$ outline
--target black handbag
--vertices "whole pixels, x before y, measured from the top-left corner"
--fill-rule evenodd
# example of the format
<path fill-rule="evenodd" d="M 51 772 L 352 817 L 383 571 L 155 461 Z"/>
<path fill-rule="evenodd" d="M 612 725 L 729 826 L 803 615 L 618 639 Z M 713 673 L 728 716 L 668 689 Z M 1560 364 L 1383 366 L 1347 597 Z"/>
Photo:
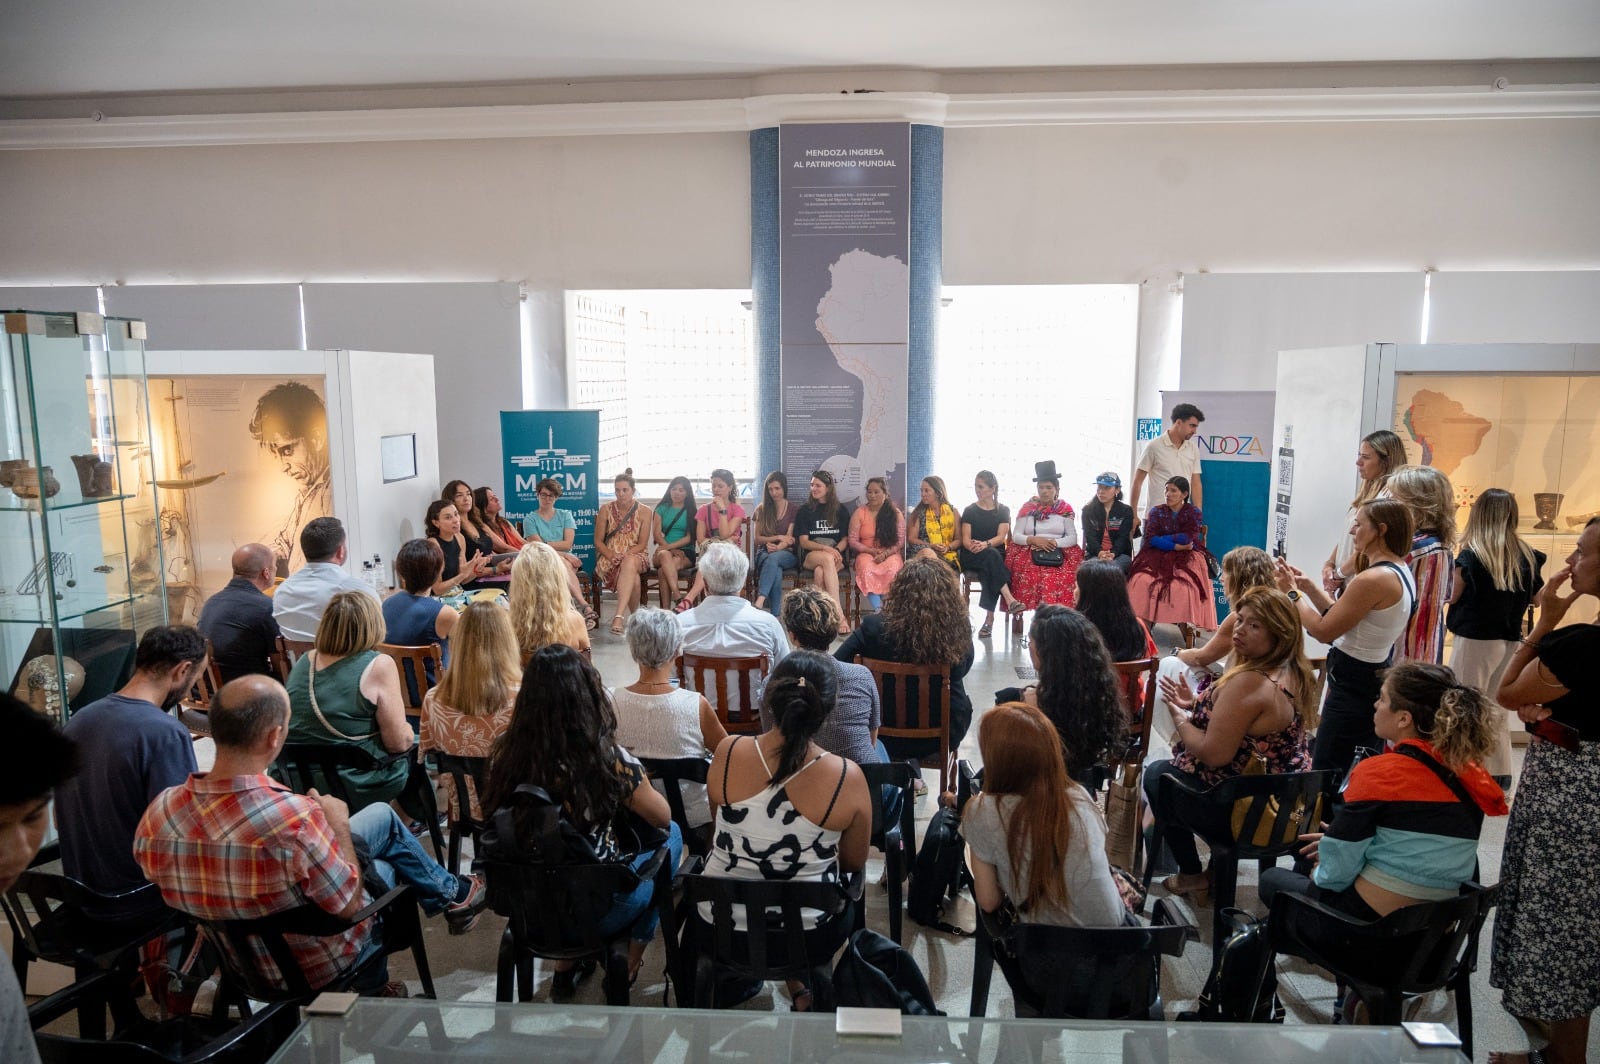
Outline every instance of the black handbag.
<path fill-rule="evenodd" d="M 1053 568 L 1061 567 L 1064 563 L 1064 553 L 1059 547 L 1048 550 L 1035 549 L 1030 550 L 1034 566 Z"/>
<path fill-rule="evenodd" d="M 887 937 L 869 929 L 861 929 L 851 934 L 832 973 L 832 982 L 836 1004 L 843 1006 L 893 1009 L 907 1015 L 940 1016 L 946 1015 L 937 1008 L 925 978 L 910 953 Z"/>

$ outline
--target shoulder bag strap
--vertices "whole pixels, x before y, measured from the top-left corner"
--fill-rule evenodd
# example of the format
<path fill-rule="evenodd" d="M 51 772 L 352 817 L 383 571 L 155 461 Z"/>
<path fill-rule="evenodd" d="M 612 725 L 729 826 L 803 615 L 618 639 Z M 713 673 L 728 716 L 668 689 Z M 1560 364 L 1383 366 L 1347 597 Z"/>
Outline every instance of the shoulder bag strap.
<path fill-rule="evenodd" d="M 353 736 L 347 735 L 332 725 L 320 709 L 315 692 L 314 680 L 316 673 L 315 652 L 308 656 L 307 664 L 308 668 L 307 681 L 309 700 L 315 716 L 324 728 L 333 735 L 347 742 L 358 742 L 375 737 L 380 733 L 376 731 L 360 736 Z"/>
<path fill-rule="evenodd" d="M 1394 752 L 1410 758 L 1427 766 L 1446 784 L 1461 802 L 1473 808 L 1477 808 L 1477 803 L 1463 785 L 1456 774 L 1421 749 L 1413 745 L 1402 744 L 1394 748 Z"/>

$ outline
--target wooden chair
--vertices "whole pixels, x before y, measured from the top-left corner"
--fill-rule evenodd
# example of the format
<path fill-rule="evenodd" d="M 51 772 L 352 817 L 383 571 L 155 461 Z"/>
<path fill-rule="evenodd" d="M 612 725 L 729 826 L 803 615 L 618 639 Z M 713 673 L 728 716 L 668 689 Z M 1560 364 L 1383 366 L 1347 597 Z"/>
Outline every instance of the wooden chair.
<path fill-rule="evenodd" d="M 768 670 L 768 656 L 730 657 L 684 653 L 677 660 L 677 674 L 683 688 L 699 692 L 707 698 L 728 734 L 760 734 L 762 729 L 758 711 L 757 685 Z M 737 692 L 737 700 L 730 698 L 730 693 Z"/>
<path fill-rule="evenodd" d="M 870 670 L 879 689 L 883 717 L 879 732 L 880 738 L 935 739 L 939 744 L 940 792 L 949 789 L 952 776 L 950 722 L 950 671 L 948 666 L 907 664 L 858 656 L 854 660 Z"/>
<path fill-rule="evenodd" d="M 437 643 L 418 646 L 405 646 L 379 642 L 376 649 L 394 660 L 399 669 L 402 682 L 402 693 L 408 715 L 419 717 L 424 696 L 436 684 L 444 669 L 441 648 Z"/>
<path fill-rule="evenodd" d="M 1152 719 L 1157 687 L 1159 658 L 1152 657 L 1147 659 L 1112 663 L 1121 683 L 1130 726 L 1126 751 L 1117 760 L 1142 764 L 1148 753 Z"/>
<path fill-rule="evenodd" d="M 283 675 L 286 683 L 289 671 L 301 656 L 313 650 L 315 646 L 314 641 L 295 640 L 280 636 L 277 641 L 277 655 L 281 660 L 284 670 Z"/>
<path fill-rule="evenodd" d="M 194 683 L 188 695 L 181 701 L 180 706 L 203 710 L 209 708 L 217 690 L 223 685 L 220 669 L 216 661 L 210 641 L 206 640 L 207 667 L 196 675 Z"/>

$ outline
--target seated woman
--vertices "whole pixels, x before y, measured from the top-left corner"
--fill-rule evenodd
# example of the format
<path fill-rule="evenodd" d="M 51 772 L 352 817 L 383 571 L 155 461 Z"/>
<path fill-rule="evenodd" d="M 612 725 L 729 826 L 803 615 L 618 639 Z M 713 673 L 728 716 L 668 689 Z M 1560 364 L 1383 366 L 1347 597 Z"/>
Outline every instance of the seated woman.
<path fill-rule="evenodd" d="M 465 607 L 455 630 L 453 660 L 438 684 L 423 697 L 417 748 L 419 756 L 431 751 L 462 757 L 489 757 L 494 743 L 508 728 L 521 679 L 515 638 L 508 613 L 496 603 L 473 603 Z M 481 821 L 484 815 L 473 778 L 465 780 L 470 799 L 469 816 Z M 461 814 L 454 786 L 447 786 L 451 820 L 460 820 Z"/>
<path fill-rule="evenodd" d="M 1127 591 L 1127 582 L 1122 570 L 1115 562 L 1096 558 L 1087 558 L 1077 572 L 1076 608 L 1100 633 L 1113 662 L 1128 662 L 1148 659 L 1157 655 L 1158 648 L 1146 625 L 1134 614 Z"/>
<path fill-rule="evenodd" d="M 473 490 L 473 508 L 471 516 L 474 524 L 485 530 L 508 551 L 520 550 L 525 541 L 518 531 L 505 516 L 502 502 L 497 493 L 487 486 L 481 486 Z"/>
<path fill-rule="evenodd" d="M 726 737 L 726 732 L 708 700 L 697 692 L 677 686 L 674 668 L 682 643 L 681 628 L 670 612 L 645 606 L 630 616 L 625 635 L 630 653 L 639 670 L 639 678 L 632 685 L 615 687 L 610 692 L 617 718 L 616 741 L 637 758 L 706 758 Z M 712 821 L 704 785 L 680 782 L 679 786 L 690 830 L 702 829 Z"/>
<path fill-rule="evenodd" d="M 557 508 L 554 503 L 564 493 L 560 483 L 553 478 L 544 478 L 535 486 L 539 504 L 538 509 L 524 519 L 525 543 L 542 542 L 553 548 L 567 567 L 567 586 L 574 605 L 584 617 L 588 631 L 598 627 L 598 613 L 585 599 L 578 575 L 584 563 L 573 551 L 576 534 L 576 522 L 571 511 Z"/>
<path fill-rule="evenodd" d="M 1056 728 L 1069 776 L 1087 785 L 1091 769 L 1121 759 L 1128 729 L 1128 715 L 1120 685 L 1101 637 L 1087 617 L 1068 607 L 1046 605 L 1039 608 L 1030 629 L 1029 649 L 1039 680 L 1021 691 L 1021 701 L 1040 709 Z"/>
<path fill-rule="evenodd" d="M 1193 836 L 1195 828 L 1222 835 L 1230 830 L 1230 811 L 1188 801 L 1166 802 L 1158 785 L 1161 776 L 1174 775 L 1185 784 L 1179 791 L 1201 792 L 1245 771 L 1254 759 L 1262 759 L 1267 775 L 1303 771 L 1311 767 L 1305 731 L 1315 723 L 1316 708 L 1308 697 L 1314 685 L 1298 613 L 1288 596 L 1274 589 L 1253 588 L 1235 605 L 1234 664 L 1197 698 L 1184 679 L 1162 681 L 1175 735 L 1172 760 L 1154 762 L 1144 776 L 1146 795 L 1179 871 L 1161 884 L 1172 894 L 1199 894 L 1208 889 Z"/>
<path fill-rule="evenodd" d="M 626 861 L 636 869 L 645 865 L 658 847 L 650 842 L 665 835 L 671 869 L 676 869 L 682 857 L 682 836 L 671 818 L 667 801 L 651 787 L 641 766 L 616 740 L 616 716 L 599 673 L 571 647 L 550 644 L 535 653 L 525 669 L 509 727 L 496 744 L 490 761 L 485 806 L 493 811 L 508 806 L 517 787 L 526 783 L 539 786 L 561 803 L 568 822 L 588 836 L 601 860 Z M 653 899 L 654 880 L 643 881 L 630 893 L 616 895 L 598 930 L 603 936 L 630 928 L 630 977 L 636 976 L 646 949 L 655 936 L 660 911 Z M 552 1000 L 571 1000 L 577 980 L 594 968 L 594 962 L 557 961 L 553 978 Z"/>
<path fill-rule="evenodd" d="M 412 749 L 414 735 L 405 714 L 399 671 L 394 660 L 374 649 L 384 636 L 384 619 L 376 598 L 363 591 L 348 591 L 333 595 L 318 625 L 314 649 L 297 659 L 286 684 L 292 710 L 286 742 L 291 744 L 356 745 L 378 760 Z M 368 769 L 342 769 L 340 773 L 351 812 L 399 797 L 406 787 L 410 770 L 409 760 L 402 758 Z"/>
<path fill-rule="evenodd" d="M 529 543 L 520 551 L 513 565 L 509 606 L 512 625 L 518 643 L 521 662 L 525 664 L 535 651 L 547 645 L 561 644 L 586 654 L 591 647 L 584 617 L 570 606 L 564 584 L 565 568 L 553 549 L 542 543 Z"/>
<path fill-rule="evenodd" d="M 712 500 L 700 508 L 696 515 L 696 537 L 699 542 L 707 545 L 717 542 L 731 543 L 743 553 L 747 514 L 736 498 L 737 482 L 730 470 L 719 468 L 712 471 L 710 479 Z M 705 582 L 697 571 L 695 580 L 688 593 L 675 604 L 675 612 L 681 613 L 692 607 L 705 592 Z"/>
<path fill-rule="evenodd" d="M 1267 907 L 1281 890 L 1305 894 L 1362 921 L 1376 920 L 1406 905 L 1456 898 L 1461 885 L 1474 879 L 1477 870 L 1478 842 L 1484 816 L 1503 816 L 1509 811 L 1502 792 L 1480 763 L 1493 749 L 1500 708 L 1475 689 L 1459 684 L 1449 667 L 1411 662 L 1386 670 L 1376 709 L 1377 736 L 1395 745 L 1388 752 L 1365 758 L 1351 769 L 1337 810 L 1325 833 L 1308 835 L 1304 853 L 1316 863 L 1311 877 L 1278 867 L 1261 872 L 1260 898 Z"/>
<path fill-rule="evenodd" d="M 1131 507 L 1122 501 L 1121 480 L 1117 473 L 1109 471 L 1097 475 L 1095 496 L 1082 510 L 1083 542 L 1086 557 L 1114 563 L 1126 576 L 1132 564 L 1133 546 L 1132 535 L 1135 519 Z"/>
<path fill-rule="evenodd" d="M 488 555 L 509 553 L 512 548 L 482 522 L 482 515 L 473 513 L 476 503 L 475 492 L 465 481 L 453 480 L 446 484 L 441 493 L 441 499 L 453 503 L 461 522 L 461 533 L 465 540 L 476 548 L 475 552 Z"/>
<path fill-rule="evenodd" d="M 696 554 L 695 500 L 693 486 L 687 477 L 679 476 L 672 479 L 654 511 L 653 517 L 654 563 L 658 578 L 670 601 L 677 602 L 680 593 L 679 574 L 694 567 Z"/>
<path fill-rule="evenodd" d="M 840 618 L 839 635 L 847 634 L 849 630 L 840 593 L 840 574 L 845 566 L 846 539 L 851 520 L 851 510 L 838 500 L 833 475 L 823 468 L 814 472 L 810 480 L 808 502 L 797 511 L 794 526 L 797 543 L 797 553 L 802 568 L 813 573 L 813 581 L 839 606 Z"/>
<path fill-rule="evenodd" d="M 882 609 L 882 597 L 903 564 L 903 547 L 905 536 L 905 518 L 888 494 L 886 480 L 882 477 L 871 477 L 866 483 L 864 504 L 854 512 L 850 521 L 848 542 L 854 554 L 854 576 L 858 592 L 866 595 L 869 607 L 875 611 Z"/>
<path fill-rule="evenodd" d="M 830 658 L 834 662 L 837 684 L 835 706 L 813 739 L 820 748 L 860 764 L 879 763 L 888 761 L 888 755 L 878 735 L 881 719 L 878 687 L 870 671 L 863 665 Z M 782 621 L 792 647 L 826 654 L 834 641 L 839 620 L 837 606 L 821 591 L 813 586 L 798 588 L 785 597 Z M 762 705 L 761 723 L 764 730 L 771 730 L 776 724 Z"/>
<path fill-rule="evenodd" d="M 1016 614 L 1035 609 L 1044 603 L 1073 606 L 1076 572 L 1083 558 L 1083 551 L 1077 542 L 1077 531 L 1073 508 L 1059 496 L 1059 478 L 1053 461 L 1036 462 L 1036 496 L 1022 506 L 1012 527 L 1011 540 L 1006 549 L 1006 560 L 1013 597 L 1011 612 Z"/>
<path fill-rule="evenodd" d="M 974 650 L 964 601 L 956 575 L 940 561 L 923 558 L 906 563 L 894 581 L 882 613 L 864 618 L 860 627 L 846 639 L 833 656 L 841 662 L 854 662 L 856 657 L 948 668 L 950 677 L 950 750 L 957 749 L 971 722 L 972 706 L 962 681 L 973 665 Z M 891 756 L 912 762 L 919 770 L 916 790 L 919 795 L 927 790 L 920 776 L 920 759 L 938 753 L 938 740 L 885 738 L 885 744 Z M 887 702 L 881 706 L 884 718 L 895 721 L 895 707 Z"/>
<path fill-rule="evenodd" d="M 992 632 L 994 612 L 998 603 L 1010 613 L 1021 614 L 1009 587 L 1010 573 L 1006 564 L 1005 551 L 1011 535 L 1011 518 L 1009 508 L 997 501 L 998 481 L 990 470 L 980 470 L 975 477 L 974 489 L 977 500 L 965 508 L 961 516 L 958 562 L 961 573 L 976 576 L 979 581 L 979 604 L 985 615 L 977 634 L 979 639 L 988 638 Z"/>
<path fill-rule="evenodd" d="M 1189 480 L 1176 475 L 1165 483 L 1165 502 L 1150 508 L 1144 523 L 1144 546 L 1132 563 L 1128 581 L 1129 593 L 1135 612 L 1149 624 L 1166 623 L 1191 626 L 1208 632 L 1217 629 L 1216 609 L 1207 562 L 1208 551 L 1198 542 L 1203 522 L 1202 512 L 1191 503 Z"/>
<path fill-rule="evenodd" d="M 436 500 L 429 505 L 425 518 L 426 537 L 437 543 L 441 551 L 443 563 L 439 577 L 430 588 L 434 595 L 448 595 L 474 585 L 479 578 L 494 572 L 488 554 L 482 552 L 478 546 L 466 540 L 461 531 L 460 517 L 454 503 L 444 500 Z"/>
<path fill-rule="evenodd" d="M 822 750 L 813 740 L 833 708 L 836 688 L 834 665 L 823 654 L 801 650 L 789 655 L 773 669 L 763 694 L 763 710 L 777 725 L 760 736 L 735 736 L 718 745 L 708 777 L 709 797 L 716 814 L 713 849 L 706 862 L 705 875 L 745 879 L 796 881 L 836 881 L 864 868 L 872 825 L 871 801 L 862 772 L 853 762 Z M 823 923 L 815 910 L 806 914 L 808 955 L 831 956 L 849 935 L 855 922 L 849 910 Z M 709 910 L 692 912 L 685 938 L 701 951 L 711 948 Z M 809 1011 L 810 991 L 792 980 L 789 986 L 795 1011 Z M 744 928 L 744 914 L 735 909 L 735 926 Z M 768 944 L 779 951 L 783 939 Z"/>
<path fill-rule="evenodd" d="M 439 645 L 444 663 L 449 663 L 449 639 L 459 615 L 454 608 L 444 604 L 432 595 L 432 588 L 441 578 L 444 560 L 437 541 L 428 539 L 412 539 L 402 545 L 395 559 L 395 573 L 401 587 L 383 601 L 382 611 L 385 627 L 383 642 L 399 646 Z M 418 704 L 415 680 L 407 675 L 406 680 L 411 689 L 410 705 Z M 430 687 L 438 680 L 431 660 L 427 665 L 427 682 Z"/>
<path fill-rule="evenodd" d="M 753 526 L 755 548 L 752 566 L 757 575 L 757 594 L 753 604 L 759 609 L 764 609 L 776 616 L 781 616 L 784 573 L 798 566 L 794 528 L 797 507 L 787 499 L 788 483 L 784 473 L 777 471 L 768 475 L 764 482 L 762 501 L 755 511 Z"/>
<path fill-rule="evenodd" d="M 648 570 L 647 547 L 652 532 L 653 514 L 635 499 L 636 483 L 630 466 L 614 479 L 615 498 L 611 503 L 601 506 L 594 525 L 596 552 L 596 575 L 602 580 L 604 587 L 617 595 L 618 603 L 611 627 L 612 634 L 622 634 L 627 615 L 640 604 L 641 579 Z"/>
<path fill-rule="evenodd" d="M 922 479 L 919 504 L 912 510 L 907 522 L 906 535 L 908 551 L 914 556 L 927 556 L 942 560 L 954 569 L 959 569 L 960 523 L 956 513 L 950 504 L 945 483 L 940 477 L 931 475 Z"/>

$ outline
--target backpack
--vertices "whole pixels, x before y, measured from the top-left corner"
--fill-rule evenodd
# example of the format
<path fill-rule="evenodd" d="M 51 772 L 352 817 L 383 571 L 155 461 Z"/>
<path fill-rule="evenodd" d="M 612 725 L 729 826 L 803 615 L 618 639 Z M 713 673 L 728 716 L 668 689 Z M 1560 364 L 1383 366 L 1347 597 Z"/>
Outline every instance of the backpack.
<path fill-rule="evenodd" d="M 952 935 L 968 935 L 968 931 L 940 920 L 947 894 L 953 900 L 960 888 L 964 871 L 963 842 L 959 830 L 959 817 L 955 809 L 941 807 L 932 817 L 912 867 L 906 897 L 906 913 L 918 924 Z"/>
<path fill-rule="evenodd" d="M 1282 1022 L 1283 1008 L 1274 991 L 1268 991 L 1274 956 L 1266 922 L 1241 909 L 1229 907 L 1223 910 L 1222 917 L 1228 929 L 1207 981 L 1199 997 L 1198 1019 L 1230 1022 Z"/>
<path fill-rule="evenodd" d="M 893 1009 L 907 1015 L 942 1016 L 946 1014 L 937 1009 L 926 980 L 909 952 L 882 934 L 863 928 L 851 934 L 831 975 L 836 1005 Z"/>

